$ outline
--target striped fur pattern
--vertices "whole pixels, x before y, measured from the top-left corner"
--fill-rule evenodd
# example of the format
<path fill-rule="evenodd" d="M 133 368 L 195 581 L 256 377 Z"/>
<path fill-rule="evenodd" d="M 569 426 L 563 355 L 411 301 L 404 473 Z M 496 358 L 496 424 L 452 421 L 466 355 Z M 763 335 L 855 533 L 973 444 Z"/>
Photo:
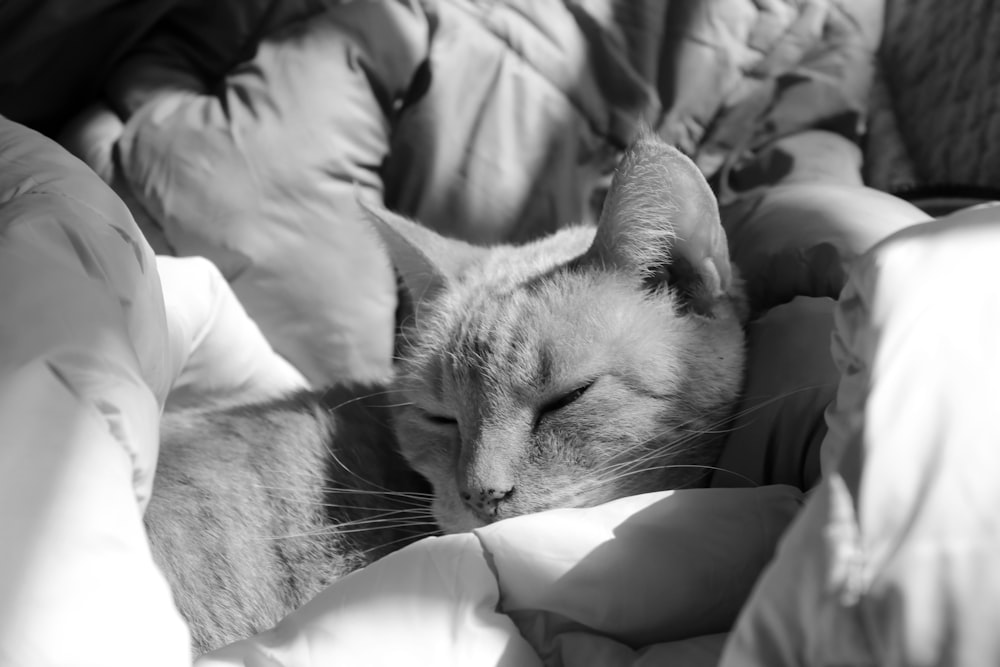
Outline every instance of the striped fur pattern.
<path fill-rule="evenodd" d="M 728 416 L 741 384 L 744 360 L 742 321 L 746 311 L 740 283 L 733 275 L 713 196 L 697 168 L 677 151 L 646 135 L 630 150 L 619 167 L 598 226 L 569 228 L 527 246 L 481 249 L 438 237 L 413 223 L 381 212 L 377 223 L 396 264 L 412 268 L 415 275 L 402 274 L 415 305 L 405 324 L 397 384 L 405 405 L 397 413 L 397 435 L 403 456 L 434 486 L 434 517 L 446 531 L 463 531 L 504 518 L 556 507 L 595 505 L 616 497 L 698 483 L 719 455 L 719 440 L 710 434 Z"/>
<path fill-rule="evenodd" d="M 417 538 L 438 531 L 429 511 L 427 482 L 404 463 L 395 447 L 391 426 L 392 394 L 381 388 L 336 388 L 320 393 L 305 392 L 269 403 L 164 415 L 161 427 L 161 448 L 153 494 L 144 518 L 154 558 L 169 582 L 178 608 L 191 628 L 193 652 L 197 655 L 271 627 L 334 580 Z"/>
<path fill-rule="evenodd" d="M 712 433 L 725 420 L 738 394 L 743 366 L 743 301 L 739 281 L 733 277 L 712 194 L 693 163 L 647 135 L 631 149 L 617 171 L 598 227 L 572 227 L 525 246 L 474 247 L 442 236 L 384 211 L 370 215 L 406 287 L 396 380 L 385 390 L 334 389 L 260 405 L 166 416 L 154 494 L 145 518 L 155 558 L 166 573 L 180 609 L 192 628 L 196 654 L 267 628 L 337 578 L 414 539 L 438 530 L 461 532 L 504 518 L 551 508 L 588 506 L 626 495 L 699 483 L 718 456 L 719 445 Z"/>

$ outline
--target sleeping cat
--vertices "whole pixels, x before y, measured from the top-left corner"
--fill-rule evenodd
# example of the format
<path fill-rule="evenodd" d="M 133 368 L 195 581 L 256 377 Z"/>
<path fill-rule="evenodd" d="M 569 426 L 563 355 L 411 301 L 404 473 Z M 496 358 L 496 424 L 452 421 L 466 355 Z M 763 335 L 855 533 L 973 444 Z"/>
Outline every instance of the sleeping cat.
<path fill-rule="evenodd" d="M 697 484 L 718 457 L 720 443 L 710 432 L 728 416 L 742 382 L 744 305 L 739 283 L 732 272 L 714 198 L 696 166 L 678 152 L 645 133 L 627 152 L 616 173 L 597 227 L 572 227 L 525 246 L 476 247 L 450 239 L 387 212 L 368 212 L 406 288 L 396 377 L 389 387 L 305 393 L 264 404 L 164 416 L 160 462 L 146 522 L 155 558 L 166 573 L 180 609 L 192 627 L 194 650 L 200 652 L 265 629 L 338 577 L 426 534 L 467 530 L 508 517 L 557 507 L 591 506 L 625 495 Z"/>

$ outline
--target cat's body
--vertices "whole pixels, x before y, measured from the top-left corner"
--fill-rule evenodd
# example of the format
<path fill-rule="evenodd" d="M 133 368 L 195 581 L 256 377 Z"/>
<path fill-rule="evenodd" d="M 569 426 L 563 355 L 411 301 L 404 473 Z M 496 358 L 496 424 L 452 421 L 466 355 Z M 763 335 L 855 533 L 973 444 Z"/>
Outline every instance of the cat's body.
<path fill-rule="evenodd" d="M 743 367 L 742 295 L 732 274 L 713 196 L 692 163 L 675 151 L 645 136 L 629 152 L 617 172 L 599 226 L 571 228 L 523 247 L 478 248 L 443 238 L 415 224 L 386 213 L 372 215 L 409 295 L 396 377 L 380 409 L 369 398 L 320 408 L 310 399 L 292 411 L 287 403 L 187 418 L 187 426 L 167 428 L 148 518 L 152 545 L 195 632 L 197 650 L 267 627 L 336 577 L 430 529 L 428 508 L 443 531 L 461 531 L 511 516 L 557 507 L 594 505 L 621 496 L 697 483 L 717 458 L 721 441 L 712 433 L 725 421 L 737 396 Z M 400 529 L 366 532 L 359 529 L 393 524 Z"/>
<path fill-rule="evenodd" d="M 322 392 L 303 392 L 273 402 L 200 412 L 189 411 L 165 415 L 161 428 L 161 452 L 146 524 L 155 560 L 166 575 L 179 609 L 191 627 L 193 648 L 198 654 L 270 627 L 336 579 L 416 539 L 437 531 L 429 512 L 429 486 L 406 464 L 397 451 L 389 420 L 391 393 L 375 388 L 336 388 Z"/>

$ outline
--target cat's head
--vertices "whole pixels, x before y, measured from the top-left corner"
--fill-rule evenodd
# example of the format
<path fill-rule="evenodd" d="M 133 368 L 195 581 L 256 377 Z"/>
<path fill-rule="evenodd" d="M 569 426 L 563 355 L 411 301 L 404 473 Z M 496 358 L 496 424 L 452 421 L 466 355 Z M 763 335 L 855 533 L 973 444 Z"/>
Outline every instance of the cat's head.
<path fill-rule="evenodd" d="M 444 531 L 463 531 L 503 518 L 556 507 L 589 506 L 631 494 L 677 487 L 695 482 L 718 457 L 718 447 L 699 435 L 725 420 L 740 388 L 744 359 L 742 291 L 732 271 L 714 197 L 697 168 L 684 155 L 645 134 L 628 150 L 615 175 L 598 227 L 575 227 L 523 246 L 475 247 L 440 235 L 384 211 L 371 214 L 412 301 L 412 311 L 403 326 L 396 384 L 402 399 L 395 423 L 402 454 L 434 486 L 434 512 Z"/>

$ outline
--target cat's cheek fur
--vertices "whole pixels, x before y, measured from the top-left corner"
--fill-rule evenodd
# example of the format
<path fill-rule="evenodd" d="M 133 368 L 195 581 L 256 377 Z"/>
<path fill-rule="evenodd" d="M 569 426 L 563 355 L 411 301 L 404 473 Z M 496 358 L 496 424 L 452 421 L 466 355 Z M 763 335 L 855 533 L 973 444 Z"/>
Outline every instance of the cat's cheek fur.
<path fill-rule="evenodd" d="M 395 418 L 395 431 L 400 452 L 410 465 L 433 483 L 434 473 L 447 467 L 452 457 L 453 442 L 459 437 L 457 431 L 444 426 L 428 427 L 417 411 L 412 409 L 399 410 Z"/>
<path fill-rule="evenodd" d="M 404 409 L 397 412 L 395 419 L 395 431 L 400 451 L 407 463 L 430 483 L 434 493 L 431 508 L 434 518 L 445 533 L 467 532 L 482 525 L 464 505 L 459 496 L 453 472 L 460 437 L 457 428 L 438 425 L 429 427 L 416 409 Z"/>
<path fill-rule="evenodd" d="M 407 396 L 432 413 L 457 418 L 463 430 L 443 441 L 412 420 L 397 429 L 402 454 L 435 488 L 434 514 L 446 531 L 466 530 L 480 523 L 555 507 L 591 505 L 625 495 L 698 483 L 718 456 L 717 432 L 731 412 L 743 375 L 743 303 L 739 279 L 731 269 L 714 196 L 695 164 L 651 135 L 640 137 L 619 166 L 597 228 L 572 228 L 522 247 L 498 246 L 485 250 L 442 238 L 415 224 L 386 215 L 380 224 L 415 307 L 397 380 Z M 586 386 L 580 400 L 560 400 Z"/>
<path fill-rule="evenodd" d="M 466 508 L 458 496 L 457 491 L 449 493 L 445 490 L 435 487 L 435 498 L 432 504 L 432 511 L 443 532 L 449 534 L 469 532 L 486 524 L 479 519 L 470 511 Z"/>

